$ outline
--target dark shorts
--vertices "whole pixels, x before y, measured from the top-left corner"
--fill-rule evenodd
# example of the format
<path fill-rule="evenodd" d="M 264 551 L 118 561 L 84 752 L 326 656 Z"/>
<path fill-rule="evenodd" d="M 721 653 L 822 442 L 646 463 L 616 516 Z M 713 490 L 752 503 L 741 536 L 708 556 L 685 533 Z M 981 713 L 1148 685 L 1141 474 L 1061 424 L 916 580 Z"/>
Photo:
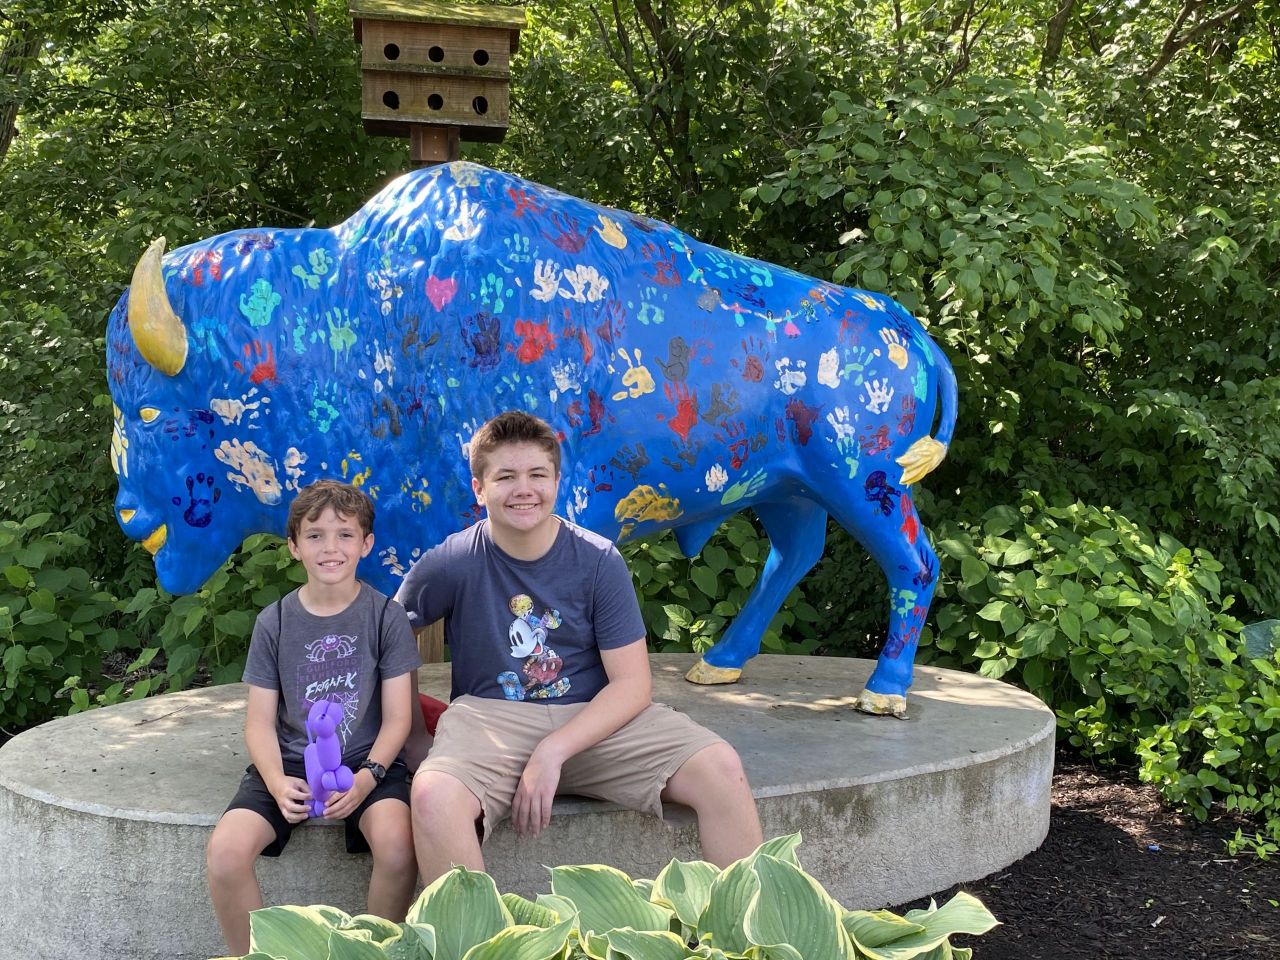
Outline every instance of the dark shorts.
<path fill-rule="evenodd" d="M 258 813 L 272 826 L 276 839 L 261 851 L 262 856 L 277 857 L 282 853 L 296 824 L 287 821 L 254 765 L 249 765 L 236 794 L 226 809 L 246 809 Z M 369 846 L 359 826 L 363 814 L 373 804 L 385 799 L 396 799 L 408 805 L 410 796 L 408 771 L 403 762 L 398 761 L 389 768 L 383 782 L 375 787 L 365 799 L 344 822 L 346 848 L 349 853 L 369 853 Z M 305 770 L 300 765 L 285 764 L 285 774 L 305 780 Z"/>

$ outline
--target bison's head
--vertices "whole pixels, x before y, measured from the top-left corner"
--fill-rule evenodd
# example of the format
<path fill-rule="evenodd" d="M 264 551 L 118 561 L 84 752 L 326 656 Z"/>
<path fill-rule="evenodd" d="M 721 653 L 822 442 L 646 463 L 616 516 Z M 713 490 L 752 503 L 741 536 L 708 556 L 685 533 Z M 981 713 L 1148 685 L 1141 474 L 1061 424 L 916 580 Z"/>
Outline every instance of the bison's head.
<path fill-rule="evenodd" d="M 233 266 L 222 258 L 233 249 L 224 238 L 174 252 L 165 263 L 163 238 L 151 245 L 137 265 L 130 286 L 113 311 L 108 332 L 108 379 L 115 409 L 110 457 L 120 485 L 115 506 L 122 529 L 154 555 L 158 580 L 164 588 L 177 594 L 197 590 L 250 532 L 273 528 L 272 514 L 282 497 L 281 480 L 245 425 L 255 418 L 254 362 L 262 357 L 221 356 L 217 338 L 202 337 L 201 331 L 219 322 L 216 298 L 209 293 Z"/>

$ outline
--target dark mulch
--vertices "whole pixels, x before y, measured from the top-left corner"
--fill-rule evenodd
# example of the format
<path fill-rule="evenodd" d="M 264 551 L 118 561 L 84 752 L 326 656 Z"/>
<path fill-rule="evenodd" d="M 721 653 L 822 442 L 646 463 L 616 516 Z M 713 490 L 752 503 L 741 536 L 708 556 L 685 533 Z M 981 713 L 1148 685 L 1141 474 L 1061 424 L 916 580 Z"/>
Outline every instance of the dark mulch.
<path fill-rule="evenodd" d="M 1200 823 L 1169 810 L 1152 788 L 1138 784 L 1132 773 L 1098 770 L 1076 759 L 1059 757 L 1053 785 L 1053 804 L 1049 834 L 1042 848 L 996 875 L 938 894 L 940 904 L 961 888 L 981 899 L 1003 925 L 978 938 L 957 938 L 957 943 L 973 946 L 976 960 L 1113 960 L 1162 957 L 1222 960 L 1280 960 L 1280 858 L 1263 861 L 1252 855 L 1228 857 L 1224 841 L 1242 824 L 1225 819 Z M 928 905 L 926 900 L 894 907 L 896 913 Z"/>

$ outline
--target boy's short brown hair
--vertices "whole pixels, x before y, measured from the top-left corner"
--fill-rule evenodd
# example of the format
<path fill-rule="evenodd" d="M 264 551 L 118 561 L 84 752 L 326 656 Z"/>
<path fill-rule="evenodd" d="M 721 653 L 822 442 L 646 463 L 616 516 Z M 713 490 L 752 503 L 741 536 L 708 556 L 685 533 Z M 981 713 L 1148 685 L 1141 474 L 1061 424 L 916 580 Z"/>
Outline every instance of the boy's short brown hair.
<path fill-rule="evenodd" d="M 370 498 L 362 491 L 352 485 L 333 480 L 324 479 L 315 481 L 302 489 L 294 499 L 289 510 L 287 522 L 287 536 L 290 541 L 296 542 L 303 521 L 316 521 L 324 511 L 330 508 L 343 517 L 356 519 L 366 537 L 372 532 L 375 516 L 374 506 Z"/>
<path fill-rule="evenodd" d="M 489 455 L 499 446 L 522 443 L 532 443 L 543 448 L 552 461 L 555 472 L 559 476 L 561 465 L 561 453 L 560 444 L 550 425 L 543 420 L 526 412 L 515 410 L 498 414 L 480 427 L 474 434 L 470 442 L 469 466 L 473 477 L 482 480 Z"/>

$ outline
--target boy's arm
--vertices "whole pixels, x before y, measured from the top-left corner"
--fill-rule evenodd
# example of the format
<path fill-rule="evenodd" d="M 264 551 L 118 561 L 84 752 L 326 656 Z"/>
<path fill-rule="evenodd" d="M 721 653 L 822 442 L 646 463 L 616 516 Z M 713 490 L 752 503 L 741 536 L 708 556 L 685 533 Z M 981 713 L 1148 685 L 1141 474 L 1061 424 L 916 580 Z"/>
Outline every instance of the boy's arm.
<path fill-rule="evenodd" d="M 285 818 L 289 823 L 297 823 L 308 818 L 307 802 L 311 797 L 305 780 L 288 776 L 284 773 L 276 727 L 279 691 L 250 684 L 245 725 L 245 739 L 250 757 Z"/>
<path fill-rule="evenodd" d="M 381 681 L 382 724 L 368 755 L 369 759 L 388 769 L 396 760 L 408 737 L 411 726 L 411 672 Z M 355 771 L 353 786 L 345 792 L 333 794 L 325 808 L 324 817 L 334 819 L 341 819 L 350 815 L 377 785 L 372 774 L 366 767 Z"/>
<path fill-rule="evenodd" d="M 569 722 L 543 739 L 534 750 L 522 774 L 513 802 L 512 821 L 518 835 L 534 837 L 549 824 L 552 805 L 564 763 L 572 757 L 603 740 L 632 720 L 651 703 L 652 684 L 647 647 L 643 638 L 621 647 L 599 650 L 608 681 L 592 700 Z"/>

